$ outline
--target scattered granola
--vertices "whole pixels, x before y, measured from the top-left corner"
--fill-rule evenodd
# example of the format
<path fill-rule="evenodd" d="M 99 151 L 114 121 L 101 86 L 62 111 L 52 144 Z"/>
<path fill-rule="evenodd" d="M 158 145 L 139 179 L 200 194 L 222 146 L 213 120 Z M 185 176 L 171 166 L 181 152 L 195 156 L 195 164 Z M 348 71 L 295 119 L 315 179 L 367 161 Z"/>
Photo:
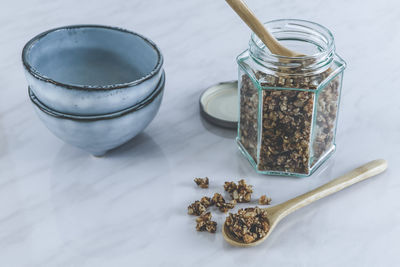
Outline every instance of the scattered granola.
<path fill-rule="evenodd" d="M 234 208 L 236 203 L 235 202 L 231 202 L 229 203 L 221 203 L 217 204 L 217 206 L 221 212 L 226 213 L 231 209 L 233 209 Z"/>
<path fill-rule="evenodd" d="M 227 191 L 230 195 L 232 199 L 239 203 L 251 202 L 251 194 L 253 193 L 252 186 L 246 184 L 245 180 L 241 179 L 237 184 L 233 182 L 225 182 L 224 187 L 225 191 Z"/>
<path fill-rule="evenodd" d="M 196 224 L 197 222 L 196 229 L 198 231 L 206 231 L 211 233 L 215 233 L 217 224 L 215 221 L 211 221 L 211 217 L 212 217 L 210 212 L 209 212 L 202 214 L 200 217 L 196 218 Z"/>
<path fill-rule="evenodd" d="M 204 177 L 206 178 L 195 178 L 194 181 L 197 185 L 198 186 L 201 188 L 205 188 L 204 189 L 209 187 L 209 181 L 208 177 Z"/>
<path fill-rule="evenodd" d="M 228 210 L 232 209 L 235 207 L 236 201 L 233 201 L 229 203 L 227 203 L 221 194 L 217 193 L 215 193 L 212 199 L 212 203 L 216 205 L 216 207 L 218 207 L 220 211 L 224 213 L 228 212 Z"/>
<path fill-rule="evenodd" d="M 202 197 L 200 201 L 202 205 L 206 208 L 207 208 L 213 205 L 211 198 L 205 196 L 203 197 Z"/>
<path fill-rule="evenodd" d="M 207 208 L 214 205 L 222 212 L 225 213 L 234 208 L 237 202 L 249 202 L 251 199 L 251 195 L 253 192 L 251 185 L 247 185 L 245 181 L 242 179 L 237 184 L 233 182 L 225 182 L 224 189 L 229 193 L 232 198 L 231 202 L 226 202 L 223 196 L 219 193 L 215 193 L 212 198 L 205 196 L 198 200 L 188 206 L 188 214 L 199 216 L 196 220 L 196 231 L 206 231 L 212 233 L 216 232 L 217 223 L 211 220 L 211 212 L 207 212 Z M 237 214 L 230 213 L 226 221 L 228 227 L 234 236 L 246 243 L 252 242 L 264 236 L 268 231 L 269 227 L 268 222 L 266 219 L 266 212 L 257 207 L 253 208 L 240 209 Z M 264 195 L 260 197 L 259 202 L 262 205 L 268 205 L 272 199 Z M 208 178 L 206 178 L 208 183 Z"/>
<path fill-rule="evenodd" d="M 258 203 L 261 205 L 270 205 L 271 201 L 271 198 L 270 198 L 265 195 L 263 195 L 259 198 Z"/>
<path fill-rule="evenodd" d="M 247 243 L 251 243 L 260 239 L 267 234 L 269 229 L 269 225 L 266 211 L 257 207 L 253 208 L 240 209 L 237 214 L 230 213 L 226 220 L 226 225 L 231 234 L 240 241 Z"/>
<path fill-rule="evenodd" d="M 225 200 L 221 194 L 217 193 L 216 192 L 212 198 L 212 203 L 216 205 L 216 204 L 221 203 L 225 203 Z"/>
<path fill-rule="evenodd" d="M 194 215 L 198 216 L 202 214 L 206 211 L 206 207 L 199 201 L 195 201 L 195 202 L 188 206 L 188 214 L 190 215 Z"/>

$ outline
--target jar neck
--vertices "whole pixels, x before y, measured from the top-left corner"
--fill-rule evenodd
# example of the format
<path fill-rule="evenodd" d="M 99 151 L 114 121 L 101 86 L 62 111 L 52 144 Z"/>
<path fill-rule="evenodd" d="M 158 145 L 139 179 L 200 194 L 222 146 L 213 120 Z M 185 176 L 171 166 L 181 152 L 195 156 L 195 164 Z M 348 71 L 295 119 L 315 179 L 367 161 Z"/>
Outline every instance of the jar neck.
<path fill-rule="evenodd" d="M 288 48 L 299 53 L 307 55 L 303 57 L 290 57 L 273 54 L 268 49 L 257 36 L 253 32 L 249 44 L 249 52 L 254 61 L 271 71 L 287 75 L 312 75 L 324 72 L 329 69 L 333 61 L 335 51 L 334 40 L 333 36 L 329 30 L 318 24 L 302 20 L 286 19 L 284 20 L 276 20 L 268 22 L 264 24 L 275 38 Z"/>

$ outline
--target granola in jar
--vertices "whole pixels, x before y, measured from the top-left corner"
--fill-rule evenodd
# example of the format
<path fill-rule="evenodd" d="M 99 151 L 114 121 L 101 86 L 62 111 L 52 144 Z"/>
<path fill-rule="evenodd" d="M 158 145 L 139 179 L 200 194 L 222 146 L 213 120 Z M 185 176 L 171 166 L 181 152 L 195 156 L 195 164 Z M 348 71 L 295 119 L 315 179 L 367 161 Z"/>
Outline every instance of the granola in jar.
<path fill-rule="evenodd" d="M 300 46 L 306 42 L 309 47 L 311 41 L 322 34 L 326 39 L 319 40 L 311 46 L 318 46 L 318 50 L 309 56 L 291 58 L 274 55 L 268 52 L 257 37 L 253 36 L 250 42 L 250 48 L 238 57 L 239 71 L 240 116 L 237 141 L 241 150 L 259 173 L 285 175 L 308 176 L 324 161 L 330 156 L 335 149 L 335 138 L 342 77 L 345 63 L 334 51 L 333 39 L 328 30 L 319 25 L 304 21 L 290 20 L 268 22 L 282 39 L 291 40 L 291 34 L 302 34 L 296 41 Z"/>

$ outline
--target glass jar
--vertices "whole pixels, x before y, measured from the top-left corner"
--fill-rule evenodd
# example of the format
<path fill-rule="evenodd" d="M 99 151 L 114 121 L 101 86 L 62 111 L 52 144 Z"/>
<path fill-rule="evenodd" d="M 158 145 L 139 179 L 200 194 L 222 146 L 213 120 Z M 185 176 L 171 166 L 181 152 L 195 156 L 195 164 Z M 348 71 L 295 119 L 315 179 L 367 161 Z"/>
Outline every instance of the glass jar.
<path fill-rule="evenodd" d="M 239 76 L 240 114 L 238 128 L 237 142 L 242 153 L 246 156 L 257 172 L 272 175 L 309 176 L 327 159 L 335 152 L 335 139 L 338 113 L 343 73 L 346 64 L 335 52 L 334 38 L 329 30 L 318 24 L 306 21 L 289 19 L 272 21 L 265 24 L 277 40 L 290 49 L 308 56 L 300 57 L 288 57 L 272 54 L 256 35 L 252 34 L 248 49 L 238 56 Z"/>

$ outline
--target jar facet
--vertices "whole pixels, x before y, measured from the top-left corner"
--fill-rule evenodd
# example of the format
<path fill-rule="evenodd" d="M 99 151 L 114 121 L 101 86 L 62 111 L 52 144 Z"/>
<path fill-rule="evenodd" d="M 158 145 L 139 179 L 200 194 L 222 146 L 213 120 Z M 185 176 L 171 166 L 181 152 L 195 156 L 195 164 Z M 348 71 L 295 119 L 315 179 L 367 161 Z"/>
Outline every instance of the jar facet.
<path fill-rule="evenodd" d="M 258 172 L 273 175 L 283 175 L 308 176 L 335 151 L 335 135 L 343 71 L 346 63 L 335 53 L 333 37 L 328 30 L 317 24 L 305 21 L 293 20 L 280 20 L 266 23 L 266 27 L 270 28 L 273 35 L 281 42 L 290 41 L 299 49 L 305 45 L 310 51 L 310 43 L 315 46 L 315 53 L 310 56 L 296 58 L 284 57 L 271 54 L 260 41 L 253 34 L 249 49 L 238 56 L 239 72 L 240 117 L 239 119 L 237 142 L 241 150 Z"/>

